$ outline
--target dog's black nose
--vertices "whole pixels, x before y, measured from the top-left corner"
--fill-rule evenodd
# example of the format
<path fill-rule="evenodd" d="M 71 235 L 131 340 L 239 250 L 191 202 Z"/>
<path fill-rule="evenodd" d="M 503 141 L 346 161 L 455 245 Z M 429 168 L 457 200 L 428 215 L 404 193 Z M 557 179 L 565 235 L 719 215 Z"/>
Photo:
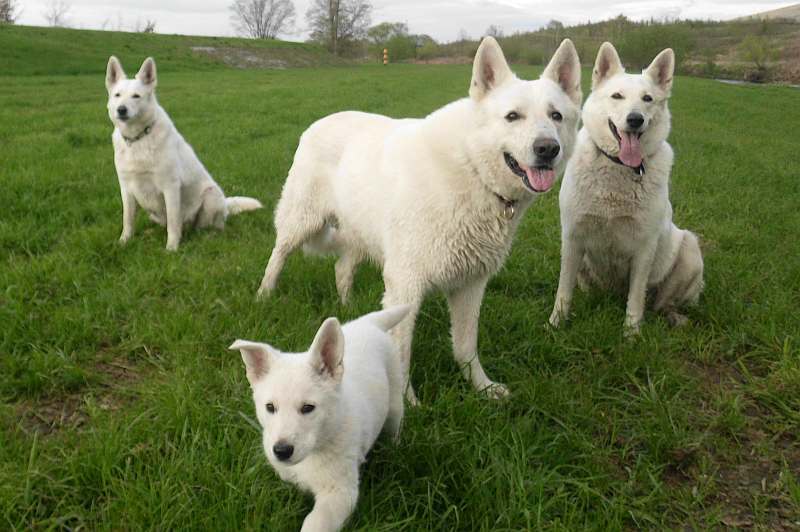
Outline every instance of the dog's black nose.
<path fill-rule="evenodd" d="M 291 445 L 283 443 L 276 443 L 273 447 L 273 452 L 276 457 L 281 461 L 285 461 L 289 459 L 292 455 L 295 448 Z"/>
<path fill-rule="evenodd" d="M 626 118 L 626 122 L 631 129 L 637 129 L 641 127 L 644 122 L 644 118 L 642 114 L 637 112 L 633 112 L 628 114 Z"/>
<path fill-rule="evenodd" d="M 117 112 L 119 116 L 127 116 L 128 110 L 124 105 L 122 105 L 117 108 Z"/>
<path fill-rule="evenodd" d="M 541 159 L 550 160 L 554 159 L 560 153 L 560 145 L 555 139 L 549 138 L 541 138 L 534 141 L 533 147 L 535 155 Z"/>

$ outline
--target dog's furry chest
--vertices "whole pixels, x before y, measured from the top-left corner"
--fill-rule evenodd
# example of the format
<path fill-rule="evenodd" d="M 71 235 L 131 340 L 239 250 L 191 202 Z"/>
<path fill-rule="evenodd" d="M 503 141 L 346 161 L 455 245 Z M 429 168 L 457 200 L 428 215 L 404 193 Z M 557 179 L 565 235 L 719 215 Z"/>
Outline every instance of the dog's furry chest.
<path fill-rule="evenodd" d="M 435 273 L 437 284 L 447 287 L 462 283 L 466 279 L 493 275 L 501 268 L 507 257 L 511 247 L 513 235 L 522 213 L 518 212 L 512 221 L 503 217 L 503 207 L 495 204 L 494 209 L 490 207 L 477 210 L 465 209 L 455 211 L 450 223 L 444 226 L 432 249 L 439 251 L 434 254 L 436 264 Z"/>

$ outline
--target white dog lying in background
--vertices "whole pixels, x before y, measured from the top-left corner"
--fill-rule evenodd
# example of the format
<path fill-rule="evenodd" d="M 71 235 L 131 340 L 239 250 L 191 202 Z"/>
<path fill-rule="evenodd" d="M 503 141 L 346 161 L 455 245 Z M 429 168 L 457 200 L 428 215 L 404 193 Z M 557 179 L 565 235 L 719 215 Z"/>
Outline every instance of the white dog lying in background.
<path fill-rule="evenodd" d="M 397 439 L 403 415 L 403 378 L 396 346 L 388 332 L 407 315 L 409 307 L 400 306 L 366 315 L 341 327 L 336 318 L 329 318 L 322 324 L 309 350 L 300 354 L 283 353 L 267 344 L 238 340 L 229 347 L 241 352 L 253 393 L 257 417 L 263 429 L 263 445 L 266 456 L 281 478 L 311 492 L 315 498 L 315 506 L 303 522 L 302 532 L 339 530 L 355 507 L 358 496 L 359 467 L 383 428 Z"/>
<path fill-rule="evenodd" d="M 576 279 L 583 286 L 595 284 L 605 289 L 627 292 L 626 333 L 637 334 L 643 317 L 647 288 L 655 290 L 654 309 L 665 313 L 670 322 L 677 326 L 687 319 L 676 310 L 680 305 L 696 303 L 703 287 L 703 261 L 697 238 L 691 231 L 679 229 L 672 222 L 672 209 L 669 199 L 669 180 L 674 154 L 667 140 L 670 130 L 669 98 L 673 80 L 674 54 L 671 49 L 663 50 L 641 75 L 626 74 L 615 49 L 610 43 L 604 43 L 599 51 L 593 73 L 592 91 L 583 108 L 583 123 L 573 157 L 569 161 L 559 196 L 562 231 L 561 270 L 557 295 L 550 322 L 555 327 L 568 315 Z"/>
<path fill-rule="evenodd" d="M 227 216 L 262 207 L 261 202 L 245 197 L 225 197 L 223 191 L 206 170 L 190 146 L 178 132 L 165 111 L 156 100 L 156 66 L 153 58 L 147 58 L 134 79 L 127 79 L 118 58 L 111 56 L 107 65 L 106 84 L 108 92 L 108 114 L 115 127 L 112 137 L 115 153 L 115 163 L 121 191 L 123 211 L 123 227 L 120 242 L 125 244 L 133 235 L 137 204 L 147 211 L 154 222 L 167 227 L 167 250 L 175 251 L 179 245 L 184 224 L 192 224 L 200 228 L 210 226 L 223 229 Z"/>
<path fill-rule="evenodd" d="M 356 112 L 340 112 L 317 121 L 303 133 L 275 214 L 276 241 L 258 292 L 264 297 L 274 289 L 288 255 L 303 244 L 317 252 L 337 254 L 336 281 L 341 298 L 346 301 L 358 263 L 368 258 L 382 267 L 385 287 L 384 306 L 407 304 L 412 308 L 407 319 L 393 332 L 400 348 L 404 374 L 408 378 L 414 322 L 424 296 L 436 288 L 447 294 L 451 317 L 454 355 L 463 372 L 476 388 L 498 398 L 508 394 L 505 386 L 488 379 L 477 354 L 478 322 L 485 286 L 505 262 L 522 215 L 538 195 L 549 191 L 571 152 L 576 134 L 581 99 L 579 59 L 572 42 L 564 40 L 538 81 L 519 80 L 510 69 L 496 40 L 486 37 L 475 55 L 469 98 L 458 100 L 421 119 L 393 119 L 385 116 Z M 410 384 L 407 389 L 409 400 L 415 404 L 416 397 Z"/>

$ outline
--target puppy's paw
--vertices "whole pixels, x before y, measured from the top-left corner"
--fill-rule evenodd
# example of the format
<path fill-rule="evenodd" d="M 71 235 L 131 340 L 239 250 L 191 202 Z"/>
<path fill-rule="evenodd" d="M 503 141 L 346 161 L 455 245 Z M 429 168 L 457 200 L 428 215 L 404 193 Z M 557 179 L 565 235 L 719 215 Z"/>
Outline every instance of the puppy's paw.
<path fill-rule="evenodd" d="M 120 245 L 124 245 L 132 238 L 132 234 L 128 234 L 123 232 L 121 236 L 119 237 L 118 241 Z"/>
<path fill-rule="evenodd" d="M 492 383 L 482 389 L 482 392 L 486 394 L 490 398 L 496 400 L 500 400 L 506 398 L 511 394 L 507 386 L 501 383 L 492 382 Z"/>
<path fill-rule="evenodd" d="M 174 242 L 168 242 L 166 246 L 166 250 L 170 252 L 175 252 L 178 250 L 179 244 L 180 243 Z"/>

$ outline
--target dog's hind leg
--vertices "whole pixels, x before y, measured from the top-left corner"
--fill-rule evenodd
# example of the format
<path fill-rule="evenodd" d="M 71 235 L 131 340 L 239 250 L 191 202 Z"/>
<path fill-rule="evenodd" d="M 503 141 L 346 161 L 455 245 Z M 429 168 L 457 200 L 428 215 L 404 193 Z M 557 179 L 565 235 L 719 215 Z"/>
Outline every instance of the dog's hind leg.
<path fill-rule="evenodd" d="M 203 198 L 197 216 L 195 224 L 197 228 L 203 228 L 211 226 L 223 231 L 225 224 L 225 196 L 218 187 L 212 186 L 204 190 L 202 194 Z"/>
<path fill-rule="evenodd" d="M 703 260 L 697 237 L 689 231 L 685 231 L 672 268 L 658 288 L 654 305 L 654 309 L 664 314 L 671 325 L 680 326 L 688 323 L 688 318 L 677 311 L 678 306 L 696 304 L 703 289 Z"/>
<path fill-rule="evenodd" d="M 480 362 L 477 350 L 478 330 L 480 309 L 488 277 L 484 277 L 451 292 L 447 295 L 451 318 L 451 327 L 454 356 L 466 379 L 470 380 L 477 390 L 485 392 L 492 398 L 501 398 L 507 396 L 509 392 L 505 385 L 492 381 L 486 374 Z"/>
<path fill-rule="evenodd" d="M 337 290 L 341 300 L 342 304 L 347 304 L 349 299 L 349 295 L 353 282 L 355 271 L 361 259 L 358 253 L 347 248 L 342 255 L 337 261 L 335 265 L 335 274 Z"/>
<path fill-rule="evenodd" d="M 307 176 L 300 175 L 293 168 L 288 179 L 287 184 L 277 206 L 275 216 L 276 241 L 264 273 L 258 292 L 258 297 L 262 298 L 267 296 L 274 290 L 280 273 L 288 256 L 297 248 L 314 235 L 322 230 L 328 213 L 321 204 L 323 195 L 319 191 L 305 190 L 312 185 L 302 180 L 309 180 Z"/>

